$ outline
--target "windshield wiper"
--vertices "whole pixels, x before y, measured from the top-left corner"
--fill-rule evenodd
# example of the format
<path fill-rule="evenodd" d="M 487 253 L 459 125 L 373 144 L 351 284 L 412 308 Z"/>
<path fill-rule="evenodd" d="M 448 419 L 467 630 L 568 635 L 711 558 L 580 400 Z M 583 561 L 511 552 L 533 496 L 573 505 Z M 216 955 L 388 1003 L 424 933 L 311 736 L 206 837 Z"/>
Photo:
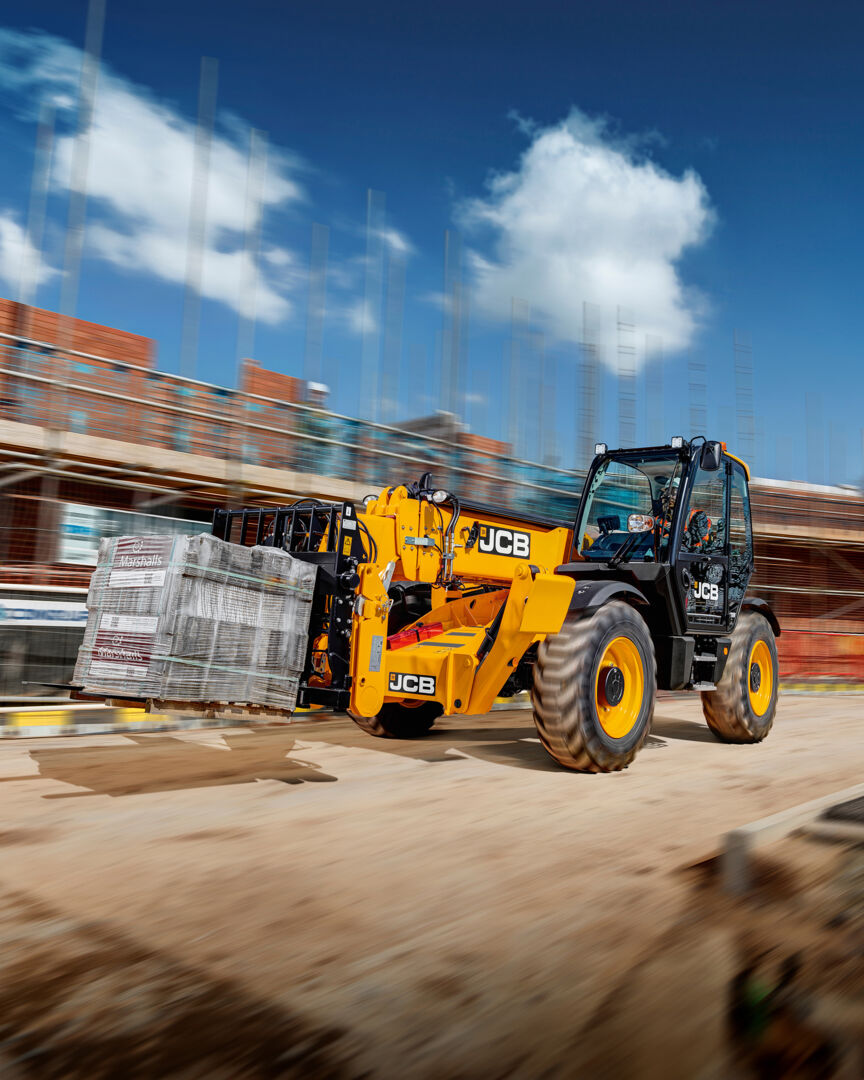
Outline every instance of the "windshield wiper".
<path fill-rule="evenodd" d="M 621 545 L 608 563 L 609 567 L 614 569 L 623 562 L 628 560 L 633 553 L 644 533 L 632 533 Z"/>

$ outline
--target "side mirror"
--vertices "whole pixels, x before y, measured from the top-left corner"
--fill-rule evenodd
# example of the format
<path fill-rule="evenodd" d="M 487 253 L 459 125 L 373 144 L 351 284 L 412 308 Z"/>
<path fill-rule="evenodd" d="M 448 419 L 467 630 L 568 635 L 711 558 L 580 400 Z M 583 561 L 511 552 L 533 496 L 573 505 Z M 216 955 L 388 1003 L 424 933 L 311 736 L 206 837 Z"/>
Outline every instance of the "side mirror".
<path fill-rule="evenodd" d="M 705 471 L 716 471 L 720 468 L 722 461 L 722 447 L 720 442 L 714 441 L 706 442 L 702 447 L 700 457 L 700 468 Z"/>
<path fill-rule="evenodd" d="M 628 531 L 632 533 L 649 532 L 653 530 L 655 525 L 655 518 L 649 515 L 637 514 L 632 514 L 628 516 Z"/>
<path fill-rule="evenodd" d="M 598 518 L 598 525 L 601 535 L 606 535 L 611 532 L 620 530 L 621 524 L 619 515 L 610 515 Z"/>

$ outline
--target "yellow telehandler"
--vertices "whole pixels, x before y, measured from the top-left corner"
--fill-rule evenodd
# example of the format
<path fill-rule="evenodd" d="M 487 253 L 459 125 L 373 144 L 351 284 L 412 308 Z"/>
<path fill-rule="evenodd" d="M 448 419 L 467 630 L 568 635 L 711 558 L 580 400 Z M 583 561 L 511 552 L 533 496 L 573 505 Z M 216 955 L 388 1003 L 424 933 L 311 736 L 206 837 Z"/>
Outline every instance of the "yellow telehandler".
<path fill-rule="evenodd" d="M 564 767 L 602 773 L 626 768 L 643 744 L 651 724 L 656 688 L 699 691 L 709 729 L 724 742 L 759 742 L 772 727 L 778 695 L 777 619 L 765 602 L 745 595 L 753 567 L 748 468 L 719 442 L 677 437 L 669 445 L 611 451 L 598 443 L 574 523 L 561 523 L 477 503 L 435 486 L 429 473 L 415 483 L 390 487 L 361 506 L 305 499 L 281 508 L 214 511 L 213 533 L 221 539 L 245 545 L 271 544 L 319 565 L 306 660 L 297 703 L 346 711 L 371 736 L 416 739 L 427 734 L 441 715 L 486 713 L 497 698 L 530 689 L 537 729 L 544 748 Z"/>

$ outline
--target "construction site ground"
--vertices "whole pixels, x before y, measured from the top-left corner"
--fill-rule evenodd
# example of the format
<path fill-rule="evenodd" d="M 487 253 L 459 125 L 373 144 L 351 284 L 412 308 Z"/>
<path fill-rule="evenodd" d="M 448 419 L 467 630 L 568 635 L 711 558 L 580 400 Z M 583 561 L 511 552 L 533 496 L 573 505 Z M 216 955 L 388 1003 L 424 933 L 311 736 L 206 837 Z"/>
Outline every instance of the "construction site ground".
<path fill-rule="evenodd" d="M 591 776 L 563 771 L 544 754 L 526 709 L 442 721 L 427 740 L 406 743 L 372 739 L 345 719 L 309 719 L 286 726 L 0 742 L 0 1077 L 384 1077 L 388 1078 L 609 1077 L 856 1076 L 864 1037 L 864 894 L 860 848 L 792 837 L 760 854 L 754 892 L 738 900 L 720 892 L 715 859 L 726 830 L 861 781 L 864 776 L 864 696 L 782 697 L 774 731 L 761 746 L 719 745 L 705 728 L 697 698 L 660 699 L 651 736 L 633 765 L 621 774 Z M 795 1071 L 777 1072 L 776 1053 L 797 1053 Z"/>

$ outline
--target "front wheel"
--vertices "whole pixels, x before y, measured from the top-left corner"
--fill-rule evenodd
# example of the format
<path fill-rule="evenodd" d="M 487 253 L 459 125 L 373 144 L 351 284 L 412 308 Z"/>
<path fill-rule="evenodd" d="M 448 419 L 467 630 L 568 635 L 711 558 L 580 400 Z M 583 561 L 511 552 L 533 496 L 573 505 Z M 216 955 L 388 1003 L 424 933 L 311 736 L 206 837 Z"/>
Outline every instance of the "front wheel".
<path fill-rule="evenodd" d="M 436 720 L 443 712 L 443 707 L 435 702 L 419 702 L 415 704 L 388 702 L 383 705 L 379 713 L 373 717 L 362 717 L 351 714 L 353 720 L 362 729 L 375 737 L 405 739 L 415 739 L 428 735 Z"/>
<path fill-rule="evenodd" d="M 771 626 L 761 614 L 749 611 L 742 614 L 733 633 L 729 656 L 722 676 L 715 690 L 701 693 L 703 713 L 711 732 L 721 741 L 739 743 L 754 743 L 762 741 L 771 729 L 776 711 L 779 681 L 776 643 Z"/>
<path fill-rule="evenodd" d="M 590 617 L 568 617 L 561 631 L 544 639 L 538 649 L 532 694 L 535 724 L 542 744 L 556 761 L 568 768 L 589 772 L 610 772 L 626 768 L 644 743 L 652 720 L 656 687 L 656 665 L 653 644 L 647 625 L 638 612 L 622 601 L 611 601 Z"/>

